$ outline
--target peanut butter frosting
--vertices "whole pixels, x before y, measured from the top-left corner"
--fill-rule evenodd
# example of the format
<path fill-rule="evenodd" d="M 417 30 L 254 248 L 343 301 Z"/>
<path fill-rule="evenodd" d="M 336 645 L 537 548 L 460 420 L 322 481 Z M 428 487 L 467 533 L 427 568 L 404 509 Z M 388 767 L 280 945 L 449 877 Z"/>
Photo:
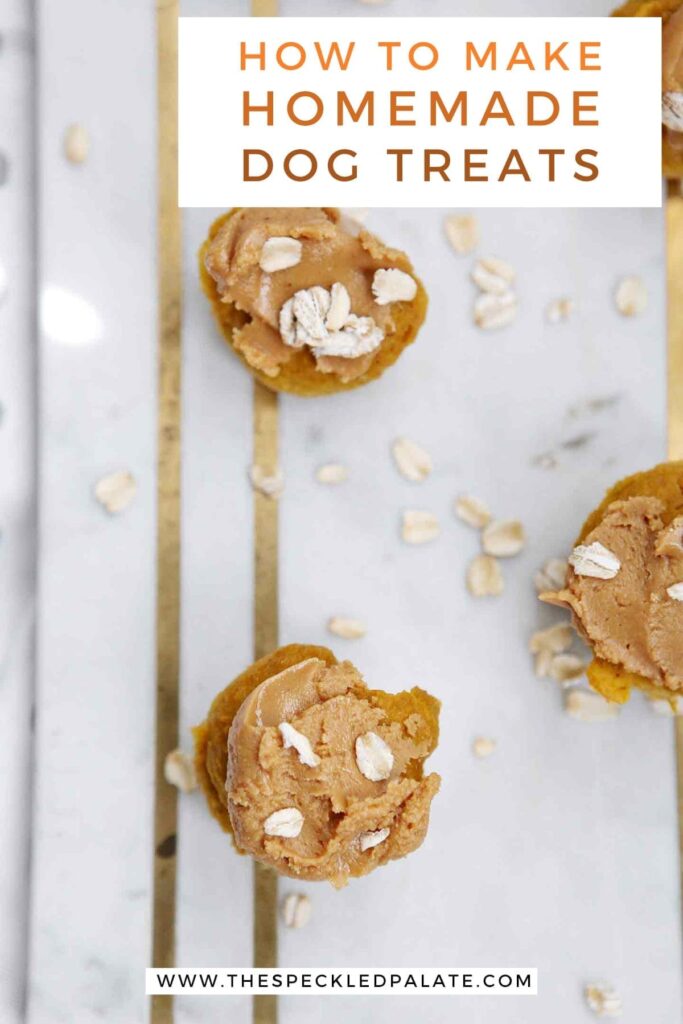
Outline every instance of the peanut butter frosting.
<path fill-rule="evenodd" d="M 439 789 L 440 779 L 435 773 L 424 778 L 412 768 L 431 751 L 424 720 L 416 712 L 400 722 L 393 721 L 372 698 L 357 670 L 348 662 L 329 664 L 313 656 L 287 668 L 258 685 L 243 702 L 232 723 L 228 738 L 227 796 L 230 821 L 237 848 L 276 868 L 282 874 L 309 880 L 329 880 L 337 887 L 344 885 L 350 876 L 365 874 L 388 861 L 405 856 L 421 845 L 428 827 L 431 800 Z"/>
<path fill-rule="evenodd" d="M 571 609 L 577 629 L 592 647 L 597 657 L 673 691 L 683 690 L 683 586 L 683 517 L 674 518 L 668 525 L 664 524 L 665 503 L 655 497 L 632 497 L 610 503 L 598 525 L 592 529 L 572 554 L 564 589 L 540 595 L 541 600 Z"/>
<path fill-rule="evenodd" d="M 677 149 L 683 148 L 683 5 L 670 16 L 663 26 L 662 35 L 663 50 L 662 57 L 662 116 L 669 142 Z"/>
<path fill-rule="evenodd" d="M 341 216 L 338 210 L 318 208 L 251 208 L 234 211 L 212 238 L 205 255 L 205 267 L 215 282 L 222 302 L 231 303 L 249 317 L 244 325 L 233 332 L 233 345 L 253 368 L 274 379 L 296 351 L 306 345 L 314 358 L 317 372 L 336 375 L 345 384 L 366 374 L 385 340 L 395 332 L 394 303 L 410 301 L 417 289 L 408 257 Z M 394 287 L 388 300 L 377 293 L 377 271 L 399 273 L 403 289 Z M 395 286 L 397 278 L 384 282 Z"/>

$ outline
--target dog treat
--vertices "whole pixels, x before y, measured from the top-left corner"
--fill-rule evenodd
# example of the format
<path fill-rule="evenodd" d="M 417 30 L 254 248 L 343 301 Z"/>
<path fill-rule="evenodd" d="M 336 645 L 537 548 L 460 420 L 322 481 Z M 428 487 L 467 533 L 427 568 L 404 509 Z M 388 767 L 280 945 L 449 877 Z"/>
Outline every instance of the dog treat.
<path fill-rule="evenodd" d="M 281 874 L 305 880 L 328 880 L 336 887 L 419 848 L 427 833 L 431 801 L 441 785 L 438 774 L 423 775 L 423 762 L 437 745 L 439 702 L 421 689 L 395 694 L 369 690 L 351 662 L 338 662 L 327 648 L 291 644 L 256 662 L 216 697 L 206 721 L 195 730 L 197 775 L 214 815 L 232 835 L 236 849 L 274 867 Z"/>
<path fill-rule="evenodd" d="M 663 172 L 666 177 L 676 179 L 683 177 L 683 5 L 681 0 L 627 0 L 613 15 L 623 17 L 660 17 L 662 21 L 662 128 Z"/>
<path fill-rule="evenodd" d="M 404 252 L 389 247 L 333 208 L 251 208 L 233 210 L 215 221 L 200 252 L 200 275 L 222 334 L 254 376 L 272 390 L 314 396 L 357 387 L 380 376 L 415 338 L 426 312 L 427 296 Z"/>
<path fill-rule="evenodd" d="M 586 672 L 593 687 L 611 701 L 626 702 L 634 685 L 654 698 L 672 698 L 683 689 L 683 507 L 683 462 L 670 462 L 619 481 L 587 521 L 569 559 L 564 587 L 539 594 L 541 600 L 570 609 L 576 628 L 593 650 L 594 659 Z"/>

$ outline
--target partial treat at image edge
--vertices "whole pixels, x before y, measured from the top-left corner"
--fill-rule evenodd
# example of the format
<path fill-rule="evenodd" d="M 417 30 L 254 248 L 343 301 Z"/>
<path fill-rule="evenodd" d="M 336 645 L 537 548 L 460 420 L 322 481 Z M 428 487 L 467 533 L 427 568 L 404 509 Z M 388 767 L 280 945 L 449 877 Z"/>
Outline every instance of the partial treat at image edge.
<path fill-rule="evenodd" d="M 592 687 L 612 702 L 625 703 L 635 687 L 650 697 L 673 701 L 683 689 L 683 462 L 662 463 L 652 469 L 629 476 L 615 484 L 585 522 L 569 561 L 564 588 L 540 594 L 541 600 L 570 609 L 575 627 L 592 649 L 594 657 L 587 674 Z"/>

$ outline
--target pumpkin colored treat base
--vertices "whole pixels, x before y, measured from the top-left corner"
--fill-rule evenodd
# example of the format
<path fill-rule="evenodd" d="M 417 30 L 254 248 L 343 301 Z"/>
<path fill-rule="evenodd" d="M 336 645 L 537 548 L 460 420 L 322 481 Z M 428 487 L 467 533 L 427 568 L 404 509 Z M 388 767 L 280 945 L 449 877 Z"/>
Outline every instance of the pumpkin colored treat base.
<path fill-rule="evenodd" d="M 336 888 L 418 848 L 427 833 L 430 805 L 441 783 L 437 775 L 424 776 L 424 762 L 438 742 L 439 702 L 420 688 L 396 694 L 369 690 L 350 662 L 338 662 L 328 648 L 290 644 L 249 667 L 214 700 L 205 722 L 194 730 L 197 774 L 212 813 L 231 836 L 236 849 L 274 867 L 281 874 L 301 879 L 330 881 Z"/>
<path fill-rule="evenodd" d="M 388 246 L 356 225 L 356 234 L 335 208 L 267 209 L 233 209 L 216 220 L 199 252 L 200 279 L 222 336 L 252 375 L 271 390 L 311 397 L 354 389 L 380 377 L 415 338 L 427 312 L 427 295 L 405 254 Z M 328 304 L 334 289 L 343 292 L 347 303 L 345 324 L 310 337 L 290 313 L 288 330 L 285 326 L 283 310 L 301 292 L 326 296 Z M 412 297 L 377 302 L 373 288 L 376 272 L 388 270 L 413 292 Z M 275 270 L 262 270 L 265 243 L 300 245 L 298 263 Z M 351 333 L 357 327 L 373 348 L 355 356 L 353 345 L 366 343 Z M 351 344 L 348 357 L 337 354 L 339 341 Z M 325 355 L 320 345 L 332 346 L 332 354 Z"/>
<path fill-rule="evenodd" d="M 619 17 L 659 17 L 666 21 L 681 5 L 681 0 L 629 0 L 614 11 L 612 16 Z"/>

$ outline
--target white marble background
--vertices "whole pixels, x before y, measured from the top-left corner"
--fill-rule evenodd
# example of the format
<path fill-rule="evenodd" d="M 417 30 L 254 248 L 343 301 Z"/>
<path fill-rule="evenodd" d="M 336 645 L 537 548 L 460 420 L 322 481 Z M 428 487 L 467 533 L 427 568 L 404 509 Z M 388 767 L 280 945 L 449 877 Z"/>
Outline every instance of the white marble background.
<path fill-rule="evenodd" d="M 0 489 L 0 1020 L 13 1021 L 22 1003 L 26 961 L 27 923 L 26 909 L 31 803 L 31 727 L 35 600 L 35 495 L 34 446 L 36 361 L 34 343 L 32 236 L 34 226 L 31 122 L 32 84 L 31 26 L 27 6 L 19 0 L 4 2 L 0 22 L 0 459 L 2 482 Z"/>
<path fill-rule="evenodd" d="M 326 617 L 349 613 L 368 622 L 367 639 L 333 646 L 356 661 L 372 685 L 397 688 L 421 683 L 443 699 L 443 743 L 432 761 L 445 780 L 422 851 L 336 893 L 326 887 L 282 885 L 311 892 L 314 910 L 308 928 L 281 934 L 281 962 L 294 965 L 529 964 L 539 966 L 541 995 L 535 1000 L 420 1000 L 419 1019 L 438 1022 L 448 1013 L 473 1024 L 571 1024 L 591 1019 L 580 994 L 585 981 L 605 977 L 622 993 L 626 1023 L 671 1024 L 681 1018 L 678 864 L 672 726 L 636 701 L 614 722 L 590 726 L 566 718 L 555 685 L 534 679 L 526 649 L 528 634 L 551 614 L 538 609 L 529 579 L 541 561 L 566 549 L 580 520 L 613 478 L 662 458 L 665 450 L 664 237 L 658 211 L 489 211 L 481 213 L 482 254 L 496 253 L 517 267 L 520 316 L 506 331 L 482 335 L 471 323 L 470 259 L 455 257 L 442 236 L 442 210 L 373 212 L 368 224 L 410 254 L 432 297 L 421 339 L 380 382 L 355 393 L 319 401 L 282 400 L 282 641 L 326 642 Z M 149 958 L 154 652 L 155 464 L 155 175 L 154 14 L 152 2 L 37 2 L 38 72 L 30 57 L 28 11 L 18 0 L 0 2 L 0 150 L 11 166 L 0 192 L 0 262 L 9 286 L 0 310 L 0 445 L 4 483 L 0 495 L 0 1022 L 129 1024 L 146 1019 L 142 971 Z M 184 731 L 203 716 L 214 693 L 251 658 L 251 381 L 217 337 L 196 284 L 194 255 L 211 219 L 211 210 L 185 215 L 182 717 Z M 194 795 L 180 802 L 177 960 L 183 964 L 247 964 L 251 957 L 251 874 Z M 464 489 L 484 496 L 499 514 L 522 517 L 530 537 L 527 551 L 505 567 L 507 590 L 498 601 L 476 603 L 464 591 L 463 576 L 477 539 L 451 515 L 452 499 Z M 326 1020 L 403 1021 L 415 1017 L 414 999 L 346 997 L 324 1003 Z M 134 472 L 140 490 L 124 516 L 109 519 L 91 496 L 97 478 L 120 467 Z M 397 475 L 389 456 L 390 442 L 404 433 L 430 450 L 437 468 L 427 483 L 412 486 Z M 442 518 L 442 537 L 429 547 L 410 549 L 399 542 L 399 514 L 404 507 L 427 507 Z M 623 321 L 612 307 L 615 281 L 624 273 L 641 273 L 650 291 L 649 309 L 639 320 Z M 248 999 L 179 1001 L 179 1021 L 249 1021 Z M 65 164 L 60 147 L 64 128 L 73 120 L 88 125 L 91 157 L 81 168 Z M 353 0 L 283 1 L 282 13 L 382 14 Z M 315 483 L 315 466 L 334 458 L 351 467 L 349 483 L 331 491 Z M 281 1002 L 284 1024 L 319 1020 L 318 1001 L 295 997 Z M 606 14 L 603 0 L 547 0 L 541 13 Z M 533 0 L 486 0 L 476 14 L 541 14 Z M 577 311 L 568 324 L 548 326 L 542 316 L 547 301 L 567 293 Z M 247 3 L 184 0 L 184 14 L 247 13 Z M 570 406 L 610 394 L 619 400 L 601 414 L 571 417 Z M 469 745 L 477 733 L 496 737 L 499 749 L 486 763 L 473 759 Z M 471 4 L 422 0 L 420 14 L 472 14 Z M 45 300 L 36 385 L 34 333 L 36 283 Z M 34 93 L 38 100 L 38 176 L 32 179 Z M 558 467 L 543 471 L 532 460 L 548 448 L 559 451 Z M 415 15 L 414 4 L 393 0 L 386 12 Z M 37 645 L 31 632 L 38 563 Z M 36 739 L 31 742 L 30 709 L 36 693 Z"/>

